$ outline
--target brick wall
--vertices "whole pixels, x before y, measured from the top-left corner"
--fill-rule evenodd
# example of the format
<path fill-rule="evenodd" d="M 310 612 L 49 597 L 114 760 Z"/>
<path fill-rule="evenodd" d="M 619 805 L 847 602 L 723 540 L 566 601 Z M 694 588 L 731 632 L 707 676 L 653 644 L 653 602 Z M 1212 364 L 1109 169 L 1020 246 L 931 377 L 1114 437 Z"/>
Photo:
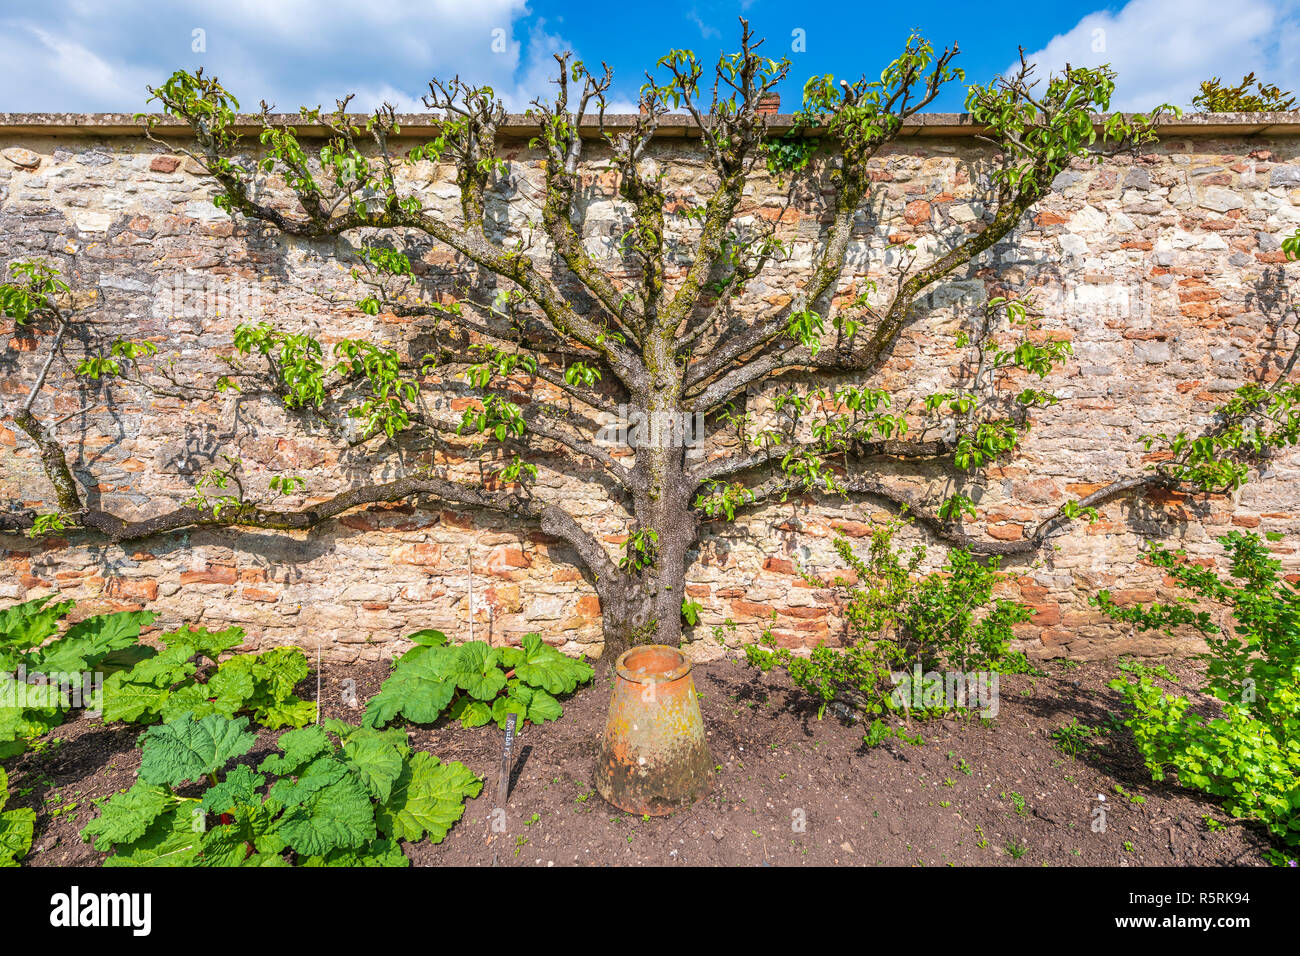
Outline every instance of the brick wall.
<path fill-rule="evenodd" d="M 1205 425 L 1210 410 L 1244 377 L 1275 366 L 1295 340 L 1274 332 L 1287 303 L 1278 241 L 1300 223 L 1300 124 L 1267 130 L 1187 125 L 1170 132 L 1149 155 L 1070 169 L 1015 233 L 928 297 L 928 313 L 899 340 L 881 380 L 899 396 L 946 386 L 962 356 L 950 345 L 957 323 L 991 293 L 1035 290 L 1049 334 L 1069 335 L 1076 355 L 1052 383 L 1063 402 L 1040 413 L 1019 457 L 991 470 L 969 530 L 1001 540 L 1017 540 L 1062 502 L 1145 467 L 1141 433 Z M 535 529 L 468 512 L 397 506 L 351 513 L 310 534 L 194 529 L 119 548 L 83 534 L 39 541 L 0 535 L 0 602 L 57 592 L 80 600 L 79 614 L 148 603 L 170 626 L 185 620 L 245 626 L 253 646 L 296 642 L 342 660 L 386 657 L 405 633 L 428 626 L 503 642 L 535 629 L 570 651 L 599 652 L 599 605 L 566 547 Z M 293 241 L 232 220 L 210 203 L 210 186 L 189 161 L 128 134 L 31 121 L 0 125 L 0 259 L 51 256 L 98 297 L 90 311 L 99 335 L 153 340 L 185 377 L 212 381 L 237 323 L 266 318 L 290 329 L 312 329 L 326 343 L 361 335 L 419 344 L 420 330 L 396 318 L 331 307 L 316 291 L 355 300 L 338 247 Z M 160 513 L 189 497 L 195 474 L 237 449 L 255 494 L 279 471 L 303 476 L 313 497 L 399 472 L 403 462 L 367 447 L 348 450 L 269 400 L 230 395 L 191 404 L 126 388 L 84 394 L 63 374 L 50 382 L 38 408 L 53 418 L 105 400 L 59 427 L 72 466 L 96 504 L 128 518 Z M 1300 530 L 1299 456 L 1289 453 L 1232 499 L 1172 495 L 1110 503 L 1097 523 L 1069 528 L 1036 557 L 1011 559 L 1006 593 L 1035 606 L 1037 616 L 1019 633 L 1031 655 L 1085 658 L 1187 649 L 1183 643 L 1119 632 L 1086 605 L 1086 596 L 1105 586 L 1139 601 L 1163 593 L 1160 576 L 1134 563 L 1144 538 L 1168 539 L 1204 561 L 1221 556 L 1214 538 L 1232 527 L 1291 533 Z M 889 514 L 876 502 L 805 498 L 749 514 L 734 525 L 708 528 L 688 580 L 688 594 L 705 608 L 691 645 L 698 658 L 720 654 L 715 628 L 732 648 L 770 625 L 782 643 L 807 646 L 842 633 L 831 595 L 800 580 L 794 569 L 834 570 L 833 532 L 860 539 Z M 958 126 L 903 140 L 877 157 L 877 189 L 859 217 L 845 288 L 888 263 L 887 240 L 905 236 L 924 251 L 961 234 L 983 215 L 978 186 L 989 158 L 982 144 Z M 788 212 L 780 189 L 758 176 L 747 192 L 742 216 L 781 218 L 795 256 L 748 289 L 747 308 L 780 306 L 808 269 L 820 225 L 817 195 L 801 195 Z M 627 526 L 621 510 L 562 457 L 543 461 L 538 492 L 557 498 L 614 546 Z M 49 509 L 49 492 L 31 444 L 4 417 L 0 422 L 0 504 Z M 508 173 L 489 215 L 508 233 L 522 228 L 542 182 L 536 158 L 522 137 L 505 144 Z M 623 213 L 593 151 L 585 213 L 589 247 L 616 274 Z M 694 140 L 679 137 L 654 146 L 675 201 L 695 201 L 709 182 Z M 25 393 L 45 341 L 9 330 L 0 341 L 0 399 L 6 406 Z M 455 215 L 456 193 L 449 171 L 421 164 L 408 173 L 430 202 Z M 947 486 L 942 467 L 889 468 L 889 480 L 937 495 Z M 455 417 L 466 400 L 453 383 L 426 382 L 433 407 Z M 1274 548 L 1293 572 L 1300 564 L 1290 538 Z M 436 247 L 424 259 L 434 266 L 449 261 Z M 755 392 L 749 406 L 759 415 L 769 405 Z M 433 460 L 417 448 L 404 458 Z"/>

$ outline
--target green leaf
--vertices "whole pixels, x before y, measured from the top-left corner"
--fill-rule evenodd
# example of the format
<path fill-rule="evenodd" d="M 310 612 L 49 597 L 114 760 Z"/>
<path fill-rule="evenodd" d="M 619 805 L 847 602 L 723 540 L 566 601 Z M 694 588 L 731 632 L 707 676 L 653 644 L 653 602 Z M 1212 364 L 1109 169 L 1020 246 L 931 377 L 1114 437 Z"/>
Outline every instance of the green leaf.
<path fill-rule="evenodd" d="M 214 711 L 230 718 L 247 707 L 256 690 L 256 683 L 250 668 L 232 667 L 223 665 L 204 685 L 195 685 L 195 690 L 200 688 L 203 696 L 214 703 Z"/>
<path fill-rule="evenodd" d="M 558 720 L 563 714 L 563 707 L 557 699 L 545 691 L 535 689 L 529 703 L 527 716 L 528 720 L 534 723 Z"/>
<path fill-rule="evenodd" d="M 102 852 L 110 850 L 114 845 L 134 842 L 142 838 L 153 823 L 167 810 L 176 806 L 177 800 L 163 789 L 137 781 L 131 789 L 102 801 L 95 801 L 101 813 L 81 830 L 82 841 L 90 842 L 93 838 L 94 849 Z"/>
<path fill-rule="evenodd" d="M 266 758 L 258 768 L 259 772 L 270 773 L 282 776 L 296 774 L 322 754 L 330 753 L 333 748 L 324 730 L 316 725 L 297 730 L 288 731 L 280 735 L 276 743 L 283 754 L 274 754 Z"/>
<path fill-rule="evenodd" d="M 448 638 L 443 632 L 432 629 L 425 629 L 408 635 L 406 639 L 412 641 L 417 644 L 423 646 L 434 647 L 448 644 Z"/>
<path fill-rule="evenodd" d="M 509 695 L 497 698 L 492 707 L 492 716 L 500 728 L 504 730 L 507 723 L 507 714 L 514 713 L 518 716 L 518 721 L 522 722 L 527 719 L 529 701 L 531 700 L 531 693 L 529 688 L 520 686 Z"/>
<path fill-rule="evenodd" d="M 436 652 L 426 654 L 411 662 L 404 660 L 384 683 L 379 692 L 368 703 L 362 722 L 365 727 L 382 727 L 400 714 L 413 723 L 433 723 L 447 707 L 456 691 L 456 683 L 449 668 L 454 649 L 440 649 Z"/>
<path fill-rule="evenodd" d="M 501 660 L 506 666 L 514 669 L 518 678 L 525 683 L 542 688 L 551 694 L 570 693 L 580 684 L 589 681 L 594 673 L 593 668 L 585 662 L 568 657 L 545 643 L 538 634 L 524 635 L 521 648 L 502 648 L 499 652 Z"/>
<path fill-rule="evenodd" d="M 255 735 L 247 731 L 248 718 L 232 720 L 213 714 L 197 719 L 187 714 L 159 726 L 149 728 L 142 736 L 143 755 L 138 779 L 151 784 L 164 784 L 174 787 L 191 780 L 196 781 L 220 769 L 231 760 L 249 752 L 257 741 Z"/>
<path fill-rule="evenodd" d="M 492 706 L 485 702 L 476 700 L 466 697 L 461 697 L 453 705 L 448 715 L 453 719 L 459 719 L 464 727 L 469 728 L 485 725 L 493 720 Z"/>
<path fill-rule="evenodd" d="M 0 610 L 0 649 L 26 650 L 41 644 L 57 631 L 57 622 L 75 606 L 75 601 L 70 600 L 49 605 L 52 596 L 45 596 Z"/>
<path fill-rule="evenodd" d="M 35 672 L 52 673 L 77 673 L 93 667 L 112 652 L 137 644 L 141 628 L 156 619 L 157 615 L 149 611 L 111 613 L 91 617 L 71 626 L 60 638 L 34 652 L 28 662 L 28 669 Z"/>
<path fill-rule="evenodd" d="M 214 662 L 218 660 L 220 654 L 242 644 L 245 632 L 242 628 L 235 626 L 214 632 L 206 628 L 184 625 L 177 630 L 160 635 L 160 639 L 164 644 L 181 652 L 186 659 L 200 654 Z"/>
<path fill-rule="evenodd" d="M 377 821 L 379 830 L 394 839 L 418 841 L 427 833 L 431 842 L 439 843 L 464 812 L 466 799 L 476 797 L 482 789 L 482 780 L 460 763 L 443 764 L 428 752 L 417 752 L 410 758 L 389 799 L 379 812 Z"/>
<path fill-rule="evenodd" d="M 317 705 L 315 701 L 302 700 L 295 698 L 287 701 L 274 701 L 254 711 L 254 720 L 259 724 L 270 729 L 276 729 L 287 726 L 302 728 L 314 721 L 317 715 Z"/>
<path fill-rule="evenodd" d="M 463 644 L 456 648 L 451 666 L 456 685 L 478 700 L 492 700 L 506 685 L 506 676 L 497 666 L 497 652 L 484 642 L 475 641 Z"/>
<path fill-rule="evenodd" d="M 295 687 L 310 674 L 310 666 L 302 651 L 294 647 L 280 647 L 253 656 L 250 665 L 251 672 L 259 686 L 259 691 L 278 701 L 287 701 L 292 698 Z M 243 656 L 230 660 L 227 664 L 240 660 Z"/>
<path fill-rule="evenodd" d="M 187 802 L 160 816 L 149 826 L 141 838 L 128 844 L 119 844 L 113 854 L 104 861 L 104 867 L 182 867 L 196 865 L 203 831 L 194 812 L 202 813 L 197 803 Z"/>
<path fill-rule="evenodd" d="M 104 685 L 102 716 L 106 723 L 121 721 L 144 723 L 151 722 L 159 717 L 170 695 L 166 688 L 146 683 L 137 683 L 128 679 L 129 675 L 125 672 L 119 672 L 109 676 Z"/>
<path fill-rule="evenodd" d="M 345 742 L 343 746 L 344 759 L 353 768 L 372 796 L 382 803 L 388 800 L 394 785 L 403 771 L 405 754 L 391 742 L 376 735 L 372 736 L 357 736 Z"/>
<path fill-rule="evenodd" d="M 129 672 L 119 672 L 113 676 L 136 683 L 146 683 L 162 688 L 170 687 L 184 680 L 196 672 L 197 666 L 190 660 L 194 655 L 184 646 L 167 647 L 161 652 L 138 663 Z"/>
<path fill-rule="evenodd" d="M 321 758 L 308 767 L 306 772 L 295 784 L 281 779 L 271 788 L 270 797 L 288 807 L 279 828 L 286 843 L 300 854 L 315 855 L 325 854 L 336 848 L 358 848 L 376 837 L 375 810 L 365 786 L 344 764 L 333 758 Z"/>
<path fill-rule="evenodd" d="M 0 812 L 0 867 L 16 866 L 30 850 L 36 819 L 35 811 L 23 808 Z"/>
<path fill-rule="evenodd" d="M 35 811 L 24 808 L 4 810 L 8 797 L 8 778 L 4 769 L 0 767 L 0 830 L 0 867 L 16 866 L 29 851 L 33 836 L 36 817 Z"/>
<path fill-rule="evenodd" d="M 410 866 L 410 861 L 402 852 L 397 842 L 384 839 L 375 839 L 360 850 L 336 849 L 325 855 L 308 857 L 300 865 L 308 867 L 346 867 L 350 868 L 363 867 L 388 867 L 393 868 Z"/>
<path fill-rule="evenodd" d="M 204 794 L 201 803 L 204 809 L 214 813 L 225 813 L 240 805 L 253 805 L 262 803 L 256 793 L 266 782 L 266 777 L 253 771 L 249 766 L 242 764 L 231 769 L 222 782 L 208 788 Z"/>
<path fill-rule="evenodd" d="M 233 719 L 234 711 L 227 708 L 220 707 L 215 700 L 209 698 L 208 684 L 191 684 L 172 691 L 162 691 L 161 718 L 167 722 L 190 712 L 194 717 L 202 717 L 211 714 L 217 714 Z"/>

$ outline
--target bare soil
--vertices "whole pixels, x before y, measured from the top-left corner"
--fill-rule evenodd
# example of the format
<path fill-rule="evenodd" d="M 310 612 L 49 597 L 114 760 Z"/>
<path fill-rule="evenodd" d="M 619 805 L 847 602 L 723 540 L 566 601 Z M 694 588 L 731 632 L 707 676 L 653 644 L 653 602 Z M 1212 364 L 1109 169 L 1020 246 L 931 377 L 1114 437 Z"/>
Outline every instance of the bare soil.
<path fill-rule="evenodd" d="M 503 734 L 493 725 L 467 730 L 455 722 L 410 729 L 414 747 L 463 763 L 485 778 L 485 789 L 442 843 L 405 846 L 415 865 L 781 865 L 978 865 L 1225 866 L 1264 865 L 1269 841 L 1252 827 L 1205 822 L 1227 818 L 1215 801 L 1167 782 L 1153 785 L 1124 728 L 1112 726 L 1119 696 L 1105 685 L 1117 672 L 1109 662 L 1042 664 L 1045 674 L 1002 677 L 999 715 L 992 721 L 958 718 L 912 724 L 922 745 L 889 740 L 873 749 L 863 745 L 863 727 L 828 715 L 820 721 L 808 699 L 779 671 L 764 675 L 737 659 L 695 666 L 694 674 L 716 768 L 712 793 L 689 810 L 650 820 L 617 811 L 595 793 L 591 780 L 609 692 L 608 683 L 596 683 L 565 702 L 565 716 L 555 723 L 526 727 L 518 737 L 504 832 L 491 832 Z M 39 814 L 29 866 L 96 866 L 103 856 L 79 839 L 79 829 L 96 814 L 92 802 L 130 786 L 139 763 L 138 729 L 81 718 L 63 726 L 32 751 L 10 762 L 11 807 L 30 806 Z M 388 674 L 387 664 L 325 665 L 323 714 L 356 722 L 361 714 L 339 699 L 346 678 L 351 678 L 363 703 Z M 1073 719 L 1097 731 L 1077 758 L 1064 753 L 1050 734 Z M 1164 662 L 1188 684 L 1198 665 L 1177 660 Z M 1105 832 L 1094 832 L 1094 807 L 1105 805 Z M 266 732 L 256 749 L 269 753 L 277 733 Z M 315 694 L 315 676 L 303 684 L 302 693 Z"/>

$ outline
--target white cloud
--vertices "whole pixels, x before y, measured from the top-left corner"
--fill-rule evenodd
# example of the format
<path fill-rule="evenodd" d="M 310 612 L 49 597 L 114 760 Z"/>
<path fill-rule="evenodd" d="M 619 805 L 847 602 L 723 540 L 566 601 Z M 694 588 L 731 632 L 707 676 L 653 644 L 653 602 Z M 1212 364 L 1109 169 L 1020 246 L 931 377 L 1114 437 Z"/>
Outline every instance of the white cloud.
<path fill-rule="evenodd" d="M 721 34 L 717 28 L 707 23 L 696 10 L 692 9 L 687 14 L 687 19 L 697 27 L 701 36 L 706 39 L 713 39 L 720 38 Z"/>
<path fill-rule="evenodd" d="M 40 5 L 0 0 L 0 111 L 132 111 L 146 108 L 146 84 L 157 84 L 177 69 L 202 67 L 219 77 L 247 109 L 256 109 L 259 99 L 290 113 L 300 105 L 332 107 L 336 99 L 352 91 L 356 109 L 369 109 L 386 100 L 405 110 L 419 111 L 429 78 L 459 75 L 469 83 L 492 85 L 514 110 L 547 90 L 554 66 L 550 53 L 568 47 L 563 37 L 545 30 L 542 21 L 527 27 L 527 0 L 296 0 L 194 0 L 185 4 L 161 4 L 153 0 L 120 0 L 108 5 L 79 0 L 50 0 Z M 206 50 L 192 51 L 192 31 L 203 30 Z M 526 44 L 515 35 L 525 28 Z"/>
<path fill-rule="evenodd" d="M 1293 0 L 1132 0 L 1116 12 L 1101 10 L 1085 16 L 1070 30 L 1027 57 L 1040 66 L 1037 76 L 1060 70 L 1068 63 L 1074 66 L 1096 66 L 1107 62 L 1117 71 L 1117 88 L 1110 108 L 1120 110 L 1146 110 L 1166 101 L 1187 109 L 1201 82 L 1215 75 L 1232 84 L 1252 70 L 1263 80 L 1292 90 L 1300 86 L 1298 51 L 1294 41 L 1300 40 L 1300 6 Z"/>
<path fill-rule="evenodd" d="M 84 103 L 92 105 L 76 108 L 114 110 L 113 104 L 127 104 L 142 101 L 145 84 L 158 77 L 122 63 L 105 60 L 79 43 L 52 33 L 33 23 L 8 21 L 0 33 L 0 90 L 6 90 L 6 98 L 28 86 L 34 86 L 38 76 L 39 88 L 27 100 L 32 103 L 26 109 L 56 111 L 69 109 L 67 103 Z M 22 101 L 20 92 L 14 99 L 14 107 L 0 102 L 0 110 L 13 109 Z"/>

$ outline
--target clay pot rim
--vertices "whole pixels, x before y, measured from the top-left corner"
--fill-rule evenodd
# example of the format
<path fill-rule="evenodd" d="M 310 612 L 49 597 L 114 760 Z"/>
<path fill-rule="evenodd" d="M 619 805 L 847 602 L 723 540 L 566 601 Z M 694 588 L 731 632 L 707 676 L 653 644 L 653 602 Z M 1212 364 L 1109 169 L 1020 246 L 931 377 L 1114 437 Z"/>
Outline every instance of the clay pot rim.
<path fill-rule="evenodd" d="M 616 672 L 621 679 L 638 684 L 664 684 L 673 682 L 689 675 L 693 663 L 677 647 L 663 644 L 646 644 L 630 648 L 622 653 L 617 660 L 615 666 Z M 644 668 L 636 669 L 629 663 L 629 659 L 641 655 L 661 655 L 670 654 L 677 658 L 677 663 L 672 667 L 647 673 Z"/>

